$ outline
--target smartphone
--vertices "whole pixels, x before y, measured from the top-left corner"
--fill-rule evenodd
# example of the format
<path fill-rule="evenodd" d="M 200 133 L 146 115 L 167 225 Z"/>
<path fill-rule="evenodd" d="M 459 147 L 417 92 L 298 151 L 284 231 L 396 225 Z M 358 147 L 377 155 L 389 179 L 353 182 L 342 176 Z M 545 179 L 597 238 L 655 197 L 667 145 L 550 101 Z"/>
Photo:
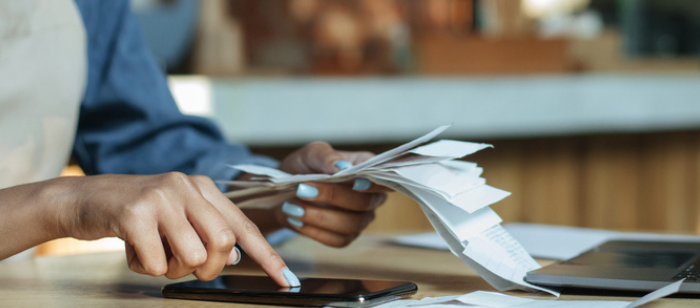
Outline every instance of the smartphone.
<path fill-rule="evenodd" d="M 302 286 L 293 288 L 282 288 L 267 276 L 252 276 L 222 275 L 214 280 L 207 282 L 196 280 L 165 285 L 162 289 L 163 296 L 167 298 L 216 301 L 297 306 L 325 306 L 348 307 L 363 307 L 369 304 L 375 305 L 379 303 L 410 296 L 417 291 L 417 286 L 413 282 L 400 281 L 299 277 Z"/>

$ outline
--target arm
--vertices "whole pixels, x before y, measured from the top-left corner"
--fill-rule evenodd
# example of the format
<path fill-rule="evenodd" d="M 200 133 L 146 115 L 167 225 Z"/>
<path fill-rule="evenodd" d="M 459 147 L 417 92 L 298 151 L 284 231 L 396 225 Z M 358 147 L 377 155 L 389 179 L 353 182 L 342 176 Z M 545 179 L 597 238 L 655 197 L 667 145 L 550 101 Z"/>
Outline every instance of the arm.
<path fill-rule="evenodd" d="M 224 265 L 232 263 L 240 255 L 233 248 L 236 242 L 281 286 L 292 286 L 297 284 L 283 261 L 269 245 L 252 222 L 219 191 L 210 179 L 204 176 L 190 176 L 174 172 L 165 174 L 141 176 L 129 175 L 108 175 L 84 177 L 65 177 L 7 188 L 0 190 L 0 230 L 4 233 L 0 240 L 0 260 L 42 242 L 61 237 L 71 237 L 87 240 L 109 237 L 118 237 L 124 240 L 129 268 L 135 272 L 156 276 L 162 275 L 174 279 L 193 273 L 201 280 L 212 280 L 218 276 Z"/>
<path fill-rule="evenodd" d="M 42 189 L 43 183 L 36 183 L 6 188 L 0 190 L 0 211 L 4 214 L 0 215 L 0 231 L 3 236 L 0 239 L 0 260 L 4 259 L 15 254 L 47 241 L 61 237 L 58 225 L 55 219 L 58 211 L 49 190 Z"/>
<path fill-rule="evenodd" d="M 52 238 L 71 236 L 80 239 L 94 239 L 111 235 L 124 239 L 130 268 L 139 273 L 177 278 L 192 273 L 206 281 L 217 276 L 224 265 L 233 261 L 239 252 L 232 247 L 237 243 L 280 285 L 287 286 L 294 283 L 293 275 L 251 222 L 218 189 L 208 176 L 189 176 L 172 170 L 206 174 L 214 178 L 230 170 L 213 166 L 212 162 L 220 163 L 231 155 L 240 161 L 255 160 L 243 146 L 226 145 L 211 122 L 180 114 L 167 90 L 164 77 L 153 64 L 141 41 L 132 16 L 128 14 L 128 2 L 77 0 L 88 33 L 89 79 L 81 109 L 80 121 L 73 153 L 88 174 L 109 173 L 135 173 L 156 175 L 109 175 L 54 179 L 0 190 L 1 229 L 6 232 L 0 240 L 0 259 Z"/>
<path fill-rule="evenodd" d="M 213 179 L 230 179 L 237 176 L 237 171 L 224 166 L 231 163 L 259 164 L 274 166 L 275 162 L 269 159 L 251 154 L 245 146 L 227 143 L 215 124 L 207 119 L 184 115 L 180 113 L 169 91 L 165 76 L 152 58 L 144 43 L 134 17 L 129 12 L 128 1 L 105 1 L 77 0 L 87 30 L 89 63 L 88 82 L 81 108 L 79 125 L 73 153 L 79 164 L 87 174 L 119 173 L 124 174 L 153 174 L 172 171 L 206 175 Z"/>
<path fill-rule="evenodd" d="M 89 60 L 88 84 L 81 110 L 79 126 L 74 149 L 74 156 L 87 174 L 121 173 L 136 174 L 153 174 L 172 171 L 178 171 L 188 174 L 202 174 L 214 179 L 230 179 L 240 176 L 235 169 L 225 168 L 226 164 L 258 164 L 274 166 L 276 162 L 251 154 L 245 146 L 226 143 L 216 126 L 206 119 L 181 115 L 170 94 L 165 78 L 149 55 L 125 1 L 101 1 L 77 0 L 88 32 Z M 383 201 L 383 195 L 379 197 L 353 191 L 344 185 L 323 186 L 317 197 L 289 201 L 308 210 L 308 215 L 293 218 L 284 213 L 282 203 L 271 213 L 267 211 L 245 210 L 265 233 L 284 227 L 290 227 L 328 245 L 345 247 L 372 219 L 376 206 Z M 334 151 L 327 145 L 312 144 L 292 154 L 283 165 L 283 170 L 294 173 L 331 173 L 339 170 L 332 164 L 337 160 L 359 160 L 367 158 L 366 153 L 359 155 Z M 329 215 L 340 221 L 340 229 L 325 225 L 322 218 Z M 309 202 L 329 203 L 329 208 L 314 207 Z M 339 200 L 327 200 L 324 196 L 339 195 L 347 196 Z"/>

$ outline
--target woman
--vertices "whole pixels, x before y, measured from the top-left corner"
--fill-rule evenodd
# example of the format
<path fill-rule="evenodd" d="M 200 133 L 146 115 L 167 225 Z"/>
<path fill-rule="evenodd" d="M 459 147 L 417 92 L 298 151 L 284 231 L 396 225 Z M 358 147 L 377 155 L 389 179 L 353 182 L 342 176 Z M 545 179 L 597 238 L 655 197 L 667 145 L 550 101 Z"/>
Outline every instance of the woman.
<path fill-rule="evenodd" d="M 129 269 L 142 274 L 178 278 L 192 273 L 201 280 L 213 280 L 225 265 L 236 263 L 240 256 L 236 243 L 281 286 L 297 286 L 299 281 L 260 233 L 288 227 L 328 245 L 341 247 L 352 241 L 373 218 L 375 208 L 385 200 L 380 189 L 361 179 L 354 184 L 301 183 L 296 197 L 251 220 L 224 195 L 210 179 L 234 179 L 246 176 L 224 166 L 228 164 L 256 164 L 274 166 L 277 162 L 250 153 L 244 146 L 226 143 L 216 126 L 208 120 L 181 115 L 168 90 L 165 78 L 149 55 L 126 1 L 56 0 L 0 0 L 0 188 L 0 227 L 3 232 L 0 241 L 0 260 L 46 241 L 62 237 L 89 239 L 114 236 L 124 239 Z M 281 170 L 291 173 L 332 173 L 372 157 L 370 153 L 337 151 L 321 142 L 308 145 L 291 154 L 278 165 Z M 89 176 L 56 178 L 69 158 L 73 157 Z"/>

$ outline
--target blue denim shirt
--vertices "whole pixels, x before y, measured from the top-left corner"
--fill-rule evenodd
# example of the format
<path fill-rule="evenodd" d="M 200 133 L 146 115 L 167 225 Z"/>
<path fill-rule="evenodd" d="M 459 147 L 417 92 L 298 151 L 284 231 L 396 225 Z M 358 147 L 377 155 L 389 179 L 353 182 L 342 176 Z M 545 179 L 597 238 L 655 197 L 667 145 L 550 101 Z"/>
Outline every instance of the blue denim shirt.
<path fill-rule="evenodd" d="M 88 81 L 81 107 L 73 155 L 86 174 L 118 173 L 123 174 L 153 174 L 171 171 L 178 171 L 188 174 L 204 174 L 215 180 L 235 178 L 237 172 L 225 164 L 260 164 L 273 166 L 277 163 L 267 157 L 252 155 L 244 145 L 227 143 L 216 125 L 208 119 L 184 115 L 180 113 L 168 88 L 165 75 L 159 68 L 147 49 L 127 0 L 76 0 L 87 31 Z"/>

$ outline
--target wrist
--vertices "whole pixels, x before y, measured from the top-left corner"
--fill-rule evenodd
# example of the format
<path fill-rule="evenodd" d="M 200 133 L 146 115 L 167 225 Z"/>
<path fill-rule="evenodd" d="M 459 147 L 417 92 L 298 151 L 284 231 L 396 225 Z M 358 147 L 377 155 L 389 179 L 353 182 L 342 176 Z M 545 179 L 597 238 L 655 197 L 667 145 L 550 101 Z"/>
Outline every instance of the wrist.
<path fill-rule="evenodd" d="M 15 186 L 0 190 L 0 212 L 4 213 L 0 217 L 0 228 L 3 232 L 4 237 L 0 237 L 0 260 L 47 241 L 67 236 L 66 220 L 65 201 L 64 191 L 59 188 L 59 178 L 45 181 Z"/>
<path fill-rule="evenodd" d="M 44 227 L 44 231 L 50 239 L 69 237 L 74 237 L 73 231 L 78 223 L 76 214 L 77 210 L 77 202 L 74 196 L 75 192 L 75 182 L 78 177 L 62 177 L 38 183 L 35 195 L 40 204 L 37 205 L 40 210 L 40 219 Z"/>

